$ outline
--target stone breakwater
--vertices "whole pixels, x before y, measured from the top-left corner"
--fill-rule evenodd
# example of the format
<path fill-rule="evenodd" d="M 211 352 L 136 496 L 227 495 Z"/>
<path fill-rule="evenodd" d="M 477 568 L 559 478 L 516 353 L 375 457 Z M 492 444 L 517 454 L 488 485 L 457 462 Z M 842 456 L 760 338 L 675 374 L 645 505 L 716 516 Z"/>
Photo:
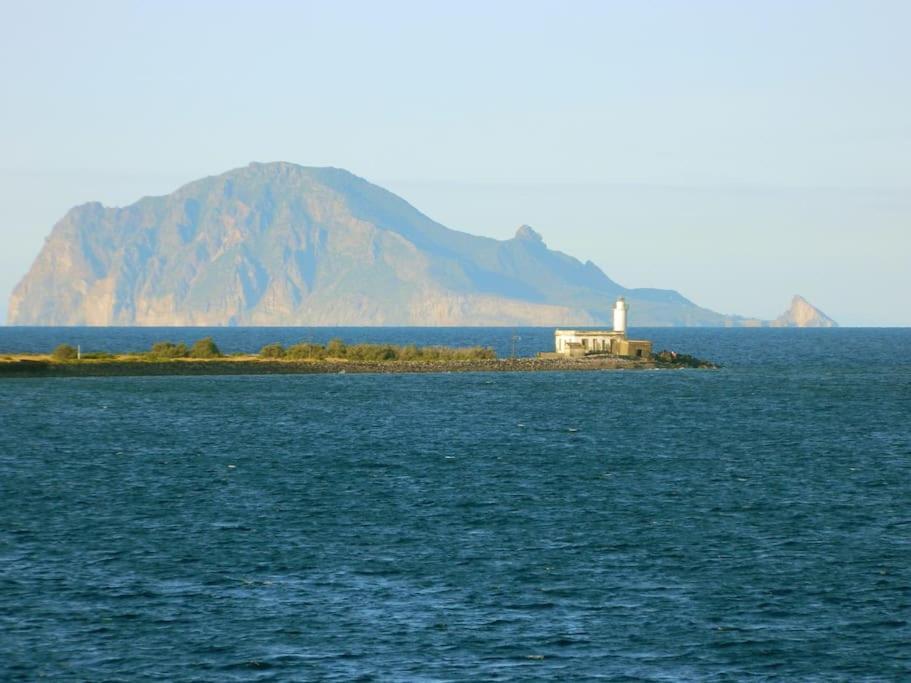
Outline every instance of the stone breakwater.
<path fill-rule="evenodd" d="M 72 362 L 18 358 L 0 362 L 0 377 L 67 377 L 209 375 L 319 374 L 390 374 L 413 373 L 590 371 L 605 370 L 680 369 L 686 365 L 650 360 L 613 358 L 551 359 L 527 358 L 505 359 L 408 361 L 305 361 L 236 359 L 145 361 L 101 360 L 87 360 Z"/>

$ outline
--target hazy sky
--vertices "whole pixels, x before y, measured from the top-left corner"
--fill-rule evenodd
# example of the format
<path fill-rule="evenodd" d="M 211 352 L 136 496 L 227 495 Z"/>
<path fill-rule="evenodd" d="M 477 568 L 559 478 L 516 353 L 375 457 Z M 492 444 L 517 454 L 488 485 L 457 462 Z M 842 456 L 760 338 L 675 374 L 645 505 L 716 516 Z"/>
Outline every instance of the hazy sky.
<path fill-rule="evenodd" d="M 25 273 L 54 223 L 71 206 L 93 200 L 119 206 L 255 160 L 340 166 L 394 191 L 448 227 L 500 238 L 510 237 L 520 223 L 532 224 L 552 247 L 596 263 L 623 286 L 673 287 L 699 304 L 724 312 L 774 318 L 798 292 L 844 325 L 911 325 L 911 2 L 837 1 L 519 2 L 264 2 L 191 1 L 52 2 L 0 0 L 0 301 Z"/>

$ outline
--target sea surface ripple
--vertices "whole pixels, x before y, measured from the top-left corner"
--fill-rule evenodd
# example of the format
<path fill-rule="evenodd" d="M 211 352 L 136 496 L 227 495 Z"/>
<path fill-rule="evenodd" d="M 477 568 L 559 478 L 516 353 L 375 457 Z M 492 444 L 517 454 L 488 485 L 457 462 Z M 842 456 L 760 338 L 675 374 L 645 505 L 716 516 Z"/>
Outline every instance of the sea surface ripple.
<path fill-rule="evenodd" d="M 725 362 L 720 371 L 629 371 L 581 373 L 18 379 L 0 381 L 0 680 L 365 680 L 899 681 L 911 679 L 911 330 L 654 330 L 656 343 Z M 541 346 L 553 330 L 424 332 L 424 344 L 492 338 L 507 349 L 514 335 Z M 0 352 L 67 341 L 74 332 L 3 329 Z M 239 347 L 257 331 L 224 331 L 222 345 Z"/>

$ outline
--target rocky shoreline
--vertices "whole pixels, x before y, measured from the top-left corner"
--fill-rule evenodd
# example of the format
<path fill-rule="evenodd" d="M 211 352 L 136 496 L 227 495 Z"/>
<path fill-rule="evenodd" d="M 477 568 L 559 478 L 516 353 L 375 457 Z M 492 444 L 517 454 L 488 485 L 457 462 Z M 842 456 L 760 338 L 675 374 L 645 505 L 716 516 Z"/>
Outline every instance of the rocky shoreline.
<path fill-rule="evenodd" d="M 319 374 L 382 374 L 484 372 L 550 372 L 618 370 L 677 369 L 694 366 L 688 364 L 647 359 L 602 358 L 577 358 L 555 359 L 526 358 L 504 359 L 388 361 L 284 360 L 272 360 L 249 358 L 223 358 L 207 360 L 181 359 L 154 361 L 143 360 L 139 361 L 113 359 L 58 362 L 47 358 L 29 358 L 17 357 L 0 361 L 0 377 L 84 377 L 131 376 L 228 375 Z M 714 367 L 710 363 L 702 367 Z"/>

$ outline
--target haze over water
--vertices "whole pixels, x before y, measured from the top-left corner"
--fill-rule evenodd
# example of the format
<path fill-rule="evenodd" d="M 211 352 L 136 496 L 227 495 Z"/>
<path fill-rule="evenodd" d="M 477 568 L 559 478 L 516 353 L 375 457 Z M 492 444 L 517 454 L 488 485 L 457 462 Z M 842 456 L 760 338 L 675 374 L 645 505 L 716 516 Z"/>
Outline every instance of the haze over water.
<path fill-rule="evenodd" d="M 0 380 L 0 680 L 200 679 L 205 680 L 581 680 L 900 680 L 911 674 L 911 476 L 911 330 L 747 330 L 646 330 L 656 343 L 724 363 L 719 371 L 125 378 Z M 194 339 L 209 331 L 172 330 L 0 329 L 0 353 L 45 349 L 64 341 L 113 350 L 144 348 L 155 338 Z M 506 354 L 514 332 L 508 329 L 373 330 L 374 340 L 492 344 Z M 227 350 L 253 350 L 263 343 L 327 335 L 366 341 L 366 330 L 218 330 L 216 340 Z M 519 330 L 523 354 L 548 347 L 553 330 Z"/>

